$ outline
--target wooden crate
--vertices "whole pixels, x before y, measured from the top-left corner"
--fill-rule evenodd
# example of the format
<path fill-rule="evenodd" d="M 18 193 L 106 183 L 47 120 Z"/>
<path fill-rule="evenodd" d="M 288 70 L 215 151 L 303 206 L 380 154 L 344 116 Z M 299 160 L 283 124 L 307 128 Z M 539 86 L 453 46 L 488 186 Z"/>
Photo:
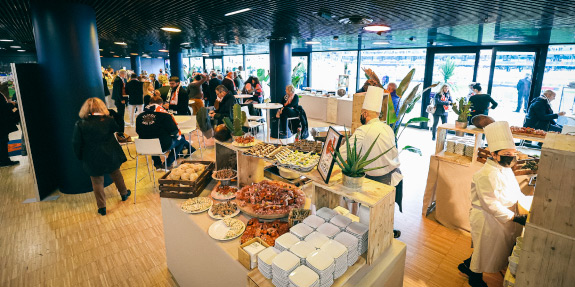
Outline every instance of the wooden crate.
<path fill-rule="evenodd" d="M 238 247 L 238 260 L 246 269 L 251 270 L 252 270 L 251 265 L 250 256 L 243 248 L 255 242 L 258 242 L 266 248 L 270 246 L 260 238 L 258 237 L 254 237 L 248 241 Z"/>
<path fill-rule="evenodd" d="M 180 198 L 184 199 L 196 197 L 200 194 L 211 180 L 214 167 L 214 162 L 210 161 L 185 161 L 181 163 L 198 163 L 206 165 L 205 169 L 199 177 L 195 181 L 183 180 L 172 180 L 167 178 L 172 171 L 168 172 L 158 180 L 160 192 L 160 197 L 171 198 Z M 171 186 L 174 184 L 178 186 Z"/>

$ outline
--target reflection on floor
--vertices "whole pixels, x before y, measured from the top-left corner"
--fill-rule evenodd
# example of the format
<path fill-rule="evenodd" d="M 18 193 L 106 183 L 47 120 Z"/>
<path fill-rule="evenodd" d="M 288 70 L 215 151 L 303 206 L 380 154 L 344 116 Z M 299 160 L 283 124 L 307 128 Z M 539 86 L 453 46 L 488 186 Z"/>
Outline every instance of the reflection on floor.
<path fill-rule="evenodd" d="M 0 201 L 4 203 L 0 208 L 0 286 L 175 286 L 166 264 L 159 195 L 153 189 L 144 169 L 139 169 L 138 203 L 134 205 L 133 198 L 123 203 L 113 186 L 106 188 L 108 215 L 104 217 L 97 215 L 94 194 L 63 195 L 56 201 L 22 204 L 25 199 L 33 197 L 32 180 L 26 158 L 15 157 L 22 162 L 19 166 L 0 169 Z M 407 128 L 398 146 L 410 144 L 421 148 L 424 155 L 420 156 L 406 152 L 401 153 L 402 171 L 405 177 L 404 186 L 404 213 L 395 212 L 395 226 L 402 231 L 401 241 L 407 244 L 407 259 L 405 269 L 404 286 L 467 286 L 465 277 L 458 272 L 457 265 L 471 254 L 469 233 L 449 229 L 420 215 L 430 155 L 435 148 L 428 131 Z M 135 160 L 130 160 L 121 167 L 129 189 L 133 190 L 134 180 Z M 501 274 L 490 274 L 484 277 L 489 286 L 502 286 Z M 204 159 L 214 159 L 213 141 L 209 140 L 208 149 L 204 154 Z M 321 122 L 310 120 L 310 127 L 327 125 Z M 199 160 L 200 155 L 198 151 L 192 157 Z"/>

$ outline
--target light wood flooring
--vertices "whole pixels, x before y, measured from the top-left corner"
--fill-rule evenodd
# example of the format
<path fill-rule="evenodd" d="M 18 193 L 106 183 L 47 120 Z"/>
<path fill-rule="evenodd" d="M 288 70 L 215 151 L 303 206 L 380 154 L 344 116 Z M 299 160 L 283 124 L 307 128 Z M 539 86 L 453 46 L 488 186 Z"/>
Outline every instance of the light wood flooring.
<path fill-rule="evenodd" d="M 0 286 L 177 286 L 167 268 L 165 254 L 160 202 L 144 169 L 139 170 L 138 203 L 133 205 L 133 197 L 123 203 L 113 185 L 106 189 L 108 215 L 103 217 L 96 213 L 96 206 L 93 194 L 68 195 L 59 193 L 60 198 L 54 201 L 23 204 L 24 199 L 33 197 L 32 180 L 26 158 L 13 157 L 22 162 L 17 167 L 0 168 L 0 229 Z M 430 156 L 435 148 L 429 131 L 407 129 L 399 145 L 411 144 L 420 147 L 424 153 L 423 157 L 405 152 L 401 154 L 402 170 L 404 177 L 404 205 L 402 214 L 396 207 L 395 220 L 396 228 L 402 231 L 401 241 L 407 243 L 407 259 L 405 269 L 404 286 L 467 286 L 466 278 L 458 272 L 457 265 L 471 254 L 469 233 L 449 229 L 421 215 L 422 202 Z M 121 167 L 128 187 L 134 191 L 135 160 L 130 160 Z M 498 274 L 488 274 L 485 279 L 489 286 L 502 286 L 502 276 Z M 204 159 L 214 157 L 212 145 L 204 155 Z M 325 124 L 311 120 L 309 126 L 325 126 Z M 200 154 L 196 152 L 192 158 L 199 158 Z"/>

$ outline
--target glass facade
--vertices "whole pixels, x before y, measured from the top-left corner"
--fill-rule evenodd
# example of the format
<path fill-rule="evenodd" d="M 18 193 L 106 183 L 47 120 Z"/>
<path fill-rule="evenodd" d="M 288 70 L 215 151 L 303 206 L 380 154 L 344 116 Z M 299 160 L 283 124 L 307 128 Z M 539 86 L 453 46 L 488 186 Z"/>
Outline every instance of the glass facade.
<path fill-rule="evenodd" d="M 190 57 L 189 59 L 188 57 L 190 70 L 192 72 L 199 72 L 203 71 L 203 58 L 201 57 Z"/>
<path fill-rule="evenodd" d="M 300 89 L 307 86 L 307 80 L 308 70 L 307 65 L 308 57 L 306 56 L 293 56 L 291 61 L 292 67 L 292 83 L 294 80 L 294 76 L 295 76 L 299 75 L 300 77 L 299 84 L 295 88 Z M 299 66 L 298 70 L 293 70 L 300 65 L 301 63 L 301 66 Z"/>
<path fill-rule="evenodd" d="M 239 66 L 243 66 L 243 56 L 241 55 L 238 55 L 234 56 L 223 56 L 223 62 L 224 68 L 226 71 L 236 71 Z"/>
<path fill-rule="evenodd" d="M 542 93 L 546 90 L 553 90 L 556 94 L 556 99 L 551 102 L 551 105 L 554 112 L 564 111 L 570 114 L 575 113 L 575 45 L 551 45 L 548 49 L 548 53 L 546 61 L 545 72 L 542 84 Z"/>
<path fill-rule="evenodd" d="M 270 65 L 269 54 L 260 54 L 258 55 L 245 55 L 246 69 L 247 74 L 250 75 L 257 76 L 257 73 L 258 69 L 263 69 L 265 73 L 265 75 L 269 74 L 269 67 Z"/>
<path fill-rule="evenodd" d="M 335 51 L 333 52 L 315 52 L 311 53 L 312 57 L 312 78 L 311 88 L 318 90 L 332 91 L 336 91 L 338 84 L 339 75 L 349 75 L 349 80 L 348 93 L 353 94 L 356 88 L 357 60 L 357 51 Z"/>

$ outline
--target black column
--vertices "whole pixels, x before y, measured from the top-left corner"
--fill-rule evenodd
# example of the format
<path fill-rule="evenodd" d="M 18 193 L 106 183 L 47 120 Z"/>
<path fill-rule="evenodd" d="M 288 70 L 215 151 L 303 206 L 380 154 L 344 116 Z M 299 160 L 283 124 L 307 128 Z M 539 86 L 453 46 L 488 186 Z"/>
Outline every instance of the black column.
<path fill-rule="evenodd" d="M 131 68 L 135 73 L 136 75 L 140 75 L 141 73 L 141 56 L 137 55 L 131 55 L 130 58 Z"/>
<path fill-rule="evenodd" d="M 75 123 L 78 119 L 78 113 L 85 100 L 92 97 L 97 97 L 103 99 L 103 86 L 97 34 L 96 19 L 94 11 L 91 7 L 82 4 L 62 3 L 55 4 L 50 1 L 35 0 L 31 2 L 32 21 L 38 61 L 41 71 L 37 78 L 44 86 L 44 94 L 40 96 L 50 98 L 50 105 L 44 108 L 45 114 L 36 114 L 35 117 L 49 117 L 51 124 L 45 128 L 45 141 L 51 141 L 55 147 L 51 155 L 42 154 L 33 156 L 54 156 L 57 160 L 53 162 L 53 167 L 57 172 L 57 180 L 61 193 L 81 193 L 91 191 L 92 189 L 89 177 L 83 170 L 81 163 L 74 154 L 72 144 L 72 137 Z"/>
<path fill-rule="evenodd" d="M 172 35 L 170 42 L 169 49 L 170 71 L 170 76 L 176 76 L 183 80 L 183 67 L 182 54 L 180 46 L 182 42 L 182 37 L 179 35 Z"/>
<path fill-rule="evenodd" d="M 290 40 L 278 40 L 270 39 L 270 92 L 271 102 L 276 103 L 280 103 L 282 98 L 285 94 L 285 89 L 287 85 L 291 84 L 291 62 L 292 48 Z"/>

